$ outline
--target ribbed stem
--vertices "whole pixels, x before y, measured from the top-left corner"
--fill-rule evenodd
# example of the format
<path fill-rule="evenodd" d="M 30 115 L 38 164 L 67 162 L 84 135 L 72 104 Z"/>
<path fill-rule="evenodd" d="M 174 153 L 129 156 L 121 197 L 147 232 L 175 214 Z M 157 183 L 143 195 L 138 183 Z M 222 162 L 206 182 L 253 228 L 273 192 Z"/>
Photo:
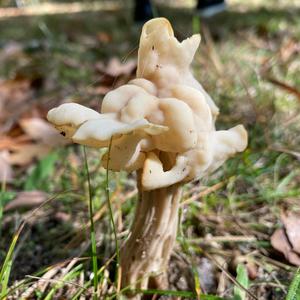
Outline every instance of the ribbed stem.
<path fill-rule="evenodd" d="M 179 203 L 181 196 L 181 185 L 173 185 L 169 187 L 148 191 L 141 191 L 140 180 L 140 175 L 138 175 L 139 200 L 137 206 L 134 220 L 132 226 L 130 236 L 121 251 L 122 288 L 130 286 L 133 289 L 145 289 L 149 288 L 166 289 L 168 286 L 168 282 L 166 272 L 169 260 L 176 237 L 178 218 Z M 139 295 L 134 297 L 139 300 Z"/>

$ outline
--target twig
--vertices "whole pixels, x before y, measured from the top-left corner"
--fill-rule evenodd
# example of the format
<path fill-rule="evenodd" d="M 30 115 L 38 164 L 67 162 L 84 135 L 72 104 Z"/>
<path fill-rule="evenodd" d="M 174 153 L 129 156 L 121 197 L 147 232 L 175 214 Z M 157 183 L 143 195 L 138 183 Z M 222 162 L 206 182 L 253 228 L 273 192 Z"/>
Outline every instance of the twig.
<path fill-rule="evenodd" d="M 78 287 L 79 287 L 87 292 L 88 292 L 88 289 L 79 284 L 73 282 L 61 280 L 59 279 L 53 279 L 38 277 L 39 276 L 26 275 L 25 277 L 33 279 L 36 279 L 40 281 L 44 281 L 56 283 L 61 283 L 71 285 Z"/>
<path fill-rule="evenodd" d="M 213 237 L 196 238 L 192 239 L 188 239 L 189 242 L 194 243 L 201 243 L 206 242 L 204 243 L 211 242 L 219 242 L 223 243 L 230 242 L 236 243 L 243 242 L 251 243 L 249 242 L 256 242 L 257 240 L 258 239 L 254 236 L 211 236 Z"/>
<path fill-rule="evenodd" d="M 181 203 L 181 206 L 183 206 L 191 203 L 202 197 L 203 197 L 221 188 L 225 185 L 226 181 L 222 181 L 202 191 L 197 194 L 196 194 L 185 200 Z"/>
<path fill-rule="evenodd" d="M 203 250 L 203 254 L 215 263 L 215 264 L 230 280 L 240 288 L 244 290 L 252 299 L 259 300 L 256 296 L 241 284 L 221 265 L 219 263 L 213 256 L 208 253 L 204 251 Z"/>
<path fill-rule="evenodd" d="M 300 91 L 294 87 L 284 82 L 282 82 L 274 78 L 270 77 L 266 77 L 266 81 L 267 80 L 271 83 L 285 90 L 291 94 L 295 95 L 300 102 Z"/>

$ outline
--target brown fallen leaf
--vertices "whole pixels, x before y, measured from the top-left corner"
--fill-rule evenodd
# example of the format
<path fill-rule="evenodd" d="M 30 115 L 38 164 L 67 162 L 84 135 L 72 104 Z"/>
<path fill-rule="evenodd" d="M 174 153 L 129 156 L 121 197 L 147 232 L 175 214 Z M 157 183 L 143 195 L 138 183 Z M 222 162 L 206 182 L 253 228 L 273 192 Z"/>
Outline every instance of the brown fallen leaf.
<path fill-rule="evenodd" d="M 111 89 L 112 88 L 108 86 L 104 86 L 98 85 L 100 86 L 96 86 L 94 87 L 92 86 L 87 88 L 87 92 L 91 95 L 96 96 L 100 95 L 104 95 L 110 91 Z"/>
<path fill-rule="evenodd" d="M 25 166 L 29 164 L 36 159 L 39 159 L 49 153 L 53 147 L 69 144 L 69 141 L 65 139 L 49 124 L 44 119 L 37 117 L 31 118 L 24 118 L 18 121 L 20 133 L 15 134 L 9 133 L 13 136 L 1 136 L 0 141 L 0 151 L 6 151 L 5 161 L 7 162 L 7 169 L 9 165 Z M 1 177 L 1 170 L 0 172 L 0 179 Z"/>
<path fill-rule="evenodd" d="M 0 151 L 3 150 L 10 150 L 17 146 L 17 145 L 29 143 L 31 141 L 29 137 L 25 135 L 21 135 L 21 136 L 14 137 L 4 136 L 0 136 Z"/>
<path fill-rule="evenodd" d="M 275 249 L 284 254 L 285 258 L 292 264 L 297 265 L 295 266 L 300 266 L 300 257 L 297 253 L 293 252 L 293 250 L 291 246 L 283 229 L 277 229 L 273 234 L 271 237 L 271 243 L 274 249 Z"/>
<path fill-rule="evenodd" d="M 252 280 L 256 279 L 258 275 L 258 266 L 255 262 L 250 256 L 246 255 L 242 255 L 242 254 L 240 251 L 236 250 L 234 252 L 233 260 L 231 264 L 233 269 L 236 269 L 239 264 L 244 264 L 247 270 L 249 278 Z"/>
<path fill-rule="evenodd" d="M 96 69 L 101 72 L 109 75 L 113 77 L 117 77 L 121 75 L 129 75 L 133 72 L 136 67 L 136 61 L 131 59 L 130 59 L 123 63 L 118 59 L 118 58 L 114 57 L 110 59 L 110 60 L 106 66 L 101 62 L 96 64 Z"/>
<path fill-rule="evenodd" d="M 0 81 L 0 122 L 5 120 L 12 115 L 17 111 L 21 103 L 23 103 L 29 99 L 32 95 L 31 85 L 31 81 L 27 79 L 13 79 L 9 80 L 4 80 Z"/>
<path fill-rule="evenodd" d="M 0 153 L 4 151 L 5 153 L 5 159 L 9 165 L 17 165 L 22 166 L 27 165 L 33 161 L 33 160 L 41 158 L 45 155 L 51 150 L 51 146 L 46 144 L 33 142 L 29 136 L 23 134 L 23 135 L 16 137 L 0 136 Z"/>
<path fill-rule="evenodd" d="M 9 155 L 8 151 L 2 150 L 4 151 L 0 151 L 0 182 L 5 182 L 3 183 L 11 182 L 13 179 L 13 171 L 11 165 L 8 160 L 9 156 Z"/>
<path fill-rule="evenodd" d="M 100 32 L 98 32 L 96 36 L 97 40 L 102 43 L 105 44 L 106 44 L 112 41 L 112 36 L 106 32 L 102 31 Z"/>
<path fill-rule="evenodd" d="M 36 190 L 38 191 L 29 191 L 19 192 L 16 197 L 16 198 L 11 201 L 4 207 L 4 211 L 15 210 L 13 209 L 24 208 L 29 208 L 40 205 L 41 204 L 47 199 L 47 195 L 45 192 Z"/>
<path fill-rule="evenodd" d="M 59 221 L 64 222 L 70 221 L 71 217 L 71 215 L 67 213 L 63 212 L 60 211 L 60 212 L 55 213 L 54 218 Z"/>
<path fill-rule="evenodd" d="M 284 225 L 287 237 L 292 246 L 293 250 L 299 254 L 300 256 L 300 215 L 298 215 L 291 213 L 287 213 L 283 212 L 281 216 L 281 219 Z"/>
<path fill-rule="evenodd" d="M 43 144 L 20 144 L 22 145 L 17 145 L 13 147 L 9 156 L 8 161 L 13 165 L 20 165 L 22 166 L 27 165 L 33 161 L 34 159 L 38 159 L 41 158 L 47 154 L 48 154 L 51 148 L 47 145 Z"/>
<path fill-rule="evenodd" d="M 289 212 L 290 213 L 283 212 L 281 218 L 283 224 L 283 228 L 275 231 L 271 237 L 271 243 L 273 247 L 280 252 L 284 254 L 285 258 L 292 264 L 300 266 L 300 216 L 296 214 Z"/>
<path fill-rule="evenodd" d="M 36 141 L 40 141 L 44 144 L 52 146 L 57 146 L 64 145 L 68 143 L 68 140 L 67 140 L 60 135 L 58 131 L 53 128 L 50 124 L 43 119 L 41 118 L 24 118 L 19 121 L 20 126 L 29 137 Z"/>

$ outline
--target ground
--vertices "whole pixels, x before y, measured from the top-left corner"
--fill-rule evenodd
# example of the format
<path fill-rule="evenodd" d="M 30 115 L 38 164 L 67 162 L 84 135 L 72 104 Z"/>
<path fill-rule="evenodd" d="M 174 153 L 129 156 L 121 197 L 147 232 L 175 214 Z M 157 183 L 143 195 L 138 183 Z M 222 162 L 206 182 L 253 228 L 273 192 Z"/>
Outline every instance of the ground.
<path fill-rule="evenodd" d="M 240 123 L 245 125 L 249 134 L 249 146 L 245 152 L 230 160 L 209 178 L 186 184 L 181 207 L 181 223 L 176 246 L 169 267 L 169 282 L 177 297 L 195 298 L 198 293 L 216 295 L 202 299 L 285 299 L 300 261 L 299 238 L 300 156 L 299 150 L 300 72 L 300 7 L 297 1 L 231 1 L 227 12 L 211 20 L 201 20 L 194 14 L 191 1 L 156 1 L 155 15 L 167 17 L 173 25 L 177 38 L 183 39 L 200 30 L 202 41 L 193 65 L 196 76 L 220 108 L 221 113 L 216 128 L 228 128 Z M 0 231 L 1 298 L 20 299 L 90 299 L 93 285 L 92 274 L 88 186 L 83 148 L 77 145 L 64 144 L 45 121 L 46 113 L 50 108 L 70 99 L 98 110 L 104 93 L 124 83 L 134 76 L 140 26 L 132 23 L 130 7 L 121 2 L 110 1 L 76 6 L 72 3 L 63 4 L 54 2 L 49 6 L 43 2 L 38 10 L 28 4 L 22 9 L 0 10 L 0 117 L 1 123 L 0 160 L 2 186 L 1 190 Z M 134 212 L 136 197 L 134 174 L 110 173 L 107 182 L 105 170 L 100 167 L 100 152 L 86 148 L 91 182 L 100 283 L 103 297 L 116 297 L 116 289 L 113 283 L 115 272 L 115 261 L 110 259 L 115 251 L 115 242 L 111 228 L 105 193 L 107 184 L 111 190 L 110 198 L 120 243 L 126 238 Z M 17 230 L 24 219 L 26 223 L 21 232 Z M 237 284 L 241 283 L 248 289 L 246 294 Z M 160 298 L 170 298 L 170 291 Z M 18 238 L 15 248 L 11 240 Z"/>

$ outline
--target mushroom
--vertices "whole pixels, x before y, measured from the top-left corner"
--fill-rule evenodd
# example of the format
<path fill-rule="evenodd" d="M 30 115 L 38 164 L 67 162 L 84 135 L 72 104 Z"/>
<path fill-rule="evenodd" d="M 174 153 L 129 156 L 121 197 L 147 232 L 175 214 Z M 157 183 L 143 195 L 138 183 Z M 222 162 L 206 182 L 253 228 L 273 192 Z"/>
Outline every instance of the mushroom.
<path fill-rule="evenodd" d="M 194 35 L 180 43 L 175 37 L 169 21 L 164 18 L 157 18 L 149 21 L 143 27 L 139 46 L 138 59 L 137 78 L 122 86 L 111 91 L 104 97 L 100 113 L 75 103 L 66 103 L 48 112 L 48 120 L 60 131 L 76 143 L 99 148 L 108 147 L 111 141 L 110 154 L 105 154 L 102 163 L 105 168 L 109 157 L 108 168 L 115 171 L 125 170 L 129 172 L 136 171 L 139 199 L 130 233 L 121 250 L 122 287 L 127 287 L 145 289 L 149 287 L 162 289 L 167 287 L 166 270 L 176 237 L 179 204 L 184 183 L 206 176 L 222 165 L 226 159 L 245 149 L 247 145 L 247 133 L 242 124 L 228 130 L 216 131 L 215 120 L 219 112 L 214 102 L 192 75 L 190 65 L 200 42 L 200 35 Z"/>

